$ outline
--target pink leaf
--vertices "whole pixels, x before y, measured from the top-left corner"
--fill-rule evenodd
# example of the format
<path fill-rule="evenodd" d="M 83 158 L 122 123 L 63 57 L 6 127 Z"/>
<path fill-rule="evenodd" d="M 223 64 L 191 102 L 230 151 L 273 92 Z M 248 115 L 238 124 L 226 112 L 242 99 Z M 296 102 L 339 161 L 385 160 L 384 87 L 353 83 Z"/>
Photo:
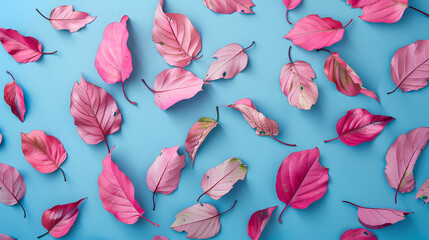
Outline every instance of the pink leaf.
<path fill-rule="evenodd" d="M 16 240 L 16 239 L 9 236 L 5 234 L 0 233 L 0 240 Z"/>
<path fill-rule="evenodd" d="M 312 203 L 323 197 L 328 188 L 329 177 L 328 168 L 322 167 L 319 161 L 320 155 L 319 149 L 317 148 L 292 153 L 284 159 L 278 171 L 276 179 L 276 190 L 279 200 L 287 204 L 279 216 L 279 221 L 281 224 L 281 216 L 288 205 L 295 209 L 305 209 Z"/>
<path fill-rule="evenodd" d="M 226 194 L 232 189 L 234 184 L 239 180 L 244 180 L 247 173 L 247 166 L 242 163 L 242 161 L 236 158 L 230 158 L 225 161 L 219 165 L 207 171 L 203 177 L 201 182 L 201 186 L 204 192 L 205 193 L 201 194 L 197 201 L 198 202 L 203 195 L 207 194 L 215 200 L 219 199 Z"/>
<path fill-rule="evenodd" d="M 253 0 L 203 0 L 204 4 L 211 10 L 217 13 L 228 14 L 230 14 L 236 12 L 245 13 L 249 13 L 254 14 L 254 12 L 250 9 L 256 5 L 251 1 Z"/>
<path fill-rule="evenodd" d="M 23 36 L 17 31 L 12 29 L 8 29 L 0 28 L 0 41 L 5 49 L 17 62 L 22 63 L 34 62 L 38 60 L 43 54 L 53 54 L 57 51 L 48 53 L 42 52 L 42 45 L 36 38 Z"/>
<path fill-rule="evenodd" d="M 303 48 L 310 51 L 316 49 L 320 49 L 324 47 L 330 46 L 339 41 L 343 38 L 344 28 L 350 24 L 352 20 L 346 25 L 342 27 L 342 23 L 333 19 L 329 17 L 325 18 L 320 18 L 317 14 L 313 14 L 299 20 L 294 26 L 294 28 L 283 38 L 285 39 L 289 38 L 294 44 Z"/>
<path fill-rule="evenodd" d="M 111 84 L 121 82 L 124 95 L 129 102 L 135 105 L 136 103 L 128 99 L 128 98 L 125 92 L 124 83 L 126 79 L 128 79 L 133 69 L 132 62 L 132 57 L 127 45 L 129 34 L 127 28 L 128 15 L 124 15 L 119 23 L 115 22 L 110 24 L 105 28 L 102 41 L 98 49 L 95 61 L 95 66 L 100 76 L 106 83 Z"/>
<path fill-rule="evenodd" d="M 400 20 L 405 10 L 408 6 L 408 0 L 347 0 L 347 4 L 351 4 L 351 8 L 361 8 L 363 11 L 363 15 L 359 17 L 364 21 L 373 22 L 393 23 Z"/>
<path fill-rule="evenodd" d="M 2 142 L 2 137 L 3 139 L 1 132 L 0 134 L 0 145 Z"/>
<path fill-rule="evenodd" d="M 121 128 L 122 120 L 121 112 L 112 96 L 103 89 L 95 85 L 85 81 L 82 76 L 80 85 L 77 81 L 74 85 L 71 95 L 71 99 L 70 112 L 74 119 L 74 123 L 77 127 L 80 136 L 87 144 L 97 144 L 105 140 L 105 142 L 109 152 L 110 152 L 106 137 L 116 132 Z"/>
<path fill-rule="evenodd" d="M 293 24 L 288 20 L 288 11 L 294 9 L 300 4 L 302 0 L 283 0 L 283 2 L 287 9 L 286 10 L 286 19 L 289 24 Z"/>
<path fill-rule="evenodd" d="M 247 227 L 247 232 L 249 236 L 252 240 L 257 240 L 259 239 L 262 232 L 270 218 L 273 212 L 277 207 L 278 206 L 273 206 L 275 207 L 270 207 L 265 209 L 254 212 L 250 218 Z"/>
<path fill-rule="evenodd" d="M 161 150 L 161 153 L 155 160 L 148 170 L 147 175 L 146 181 L 149 188 L 153 193 L 153 210 L 155 210 L 155 193 L 161 193 L 165 195 L 170 194 L 176 190 L 180 180 L 181 172 L 185 165 L 185 160 L 186 156 L 184 154 L 179 156 L 177 152 L 180 146 L 169 148 L 165 148 Z"/>
<path fill-rule="evenodd" d="M 206 203 L 198 203 L 194 205 L 183 210 L 176 215 L 176 220 L 170 227 L 179 232 L 185 231 L 188 233 L 187 238 L 196 239 L 205 239 L 210 238 L 218 234 L 220 230 L 220 215 L 229 212 L 235 205 L 237 201 L 235 201 L 231 208 L 224 212 L 218 213 L 217 209 L 213 205 Z"/>
<path fill-rule="evenodd" d="M 395 118 L 388 116 L 378 115 L 374 115 L 364 109 L 358 108 L 348 111 L 346 115 L 341 118 L 337 123 L 336 129 L 339 137 L 329 140 L 325 140 L 324 143 L 329 142 L 334 140 L 339 139 L 344 143 L 350 146 L 355 146 L 367 141 L 372 141 L 382 131 L 387 123 L 388 123 Z"/>
<path fill-rule="evenodd" d="M 421 127 L 410 131 L 407 135 L 403 134 L 396 139 L 387 152 L 386 157 L 386 163 L 385 174 L 390 186 L 396 190 L 395 197 L 395 204 L 397 201 L 397 197 L 398 191 L 402 193 L 409 192 L 414 189 L 415 183 L 413 172 L 414 166 L 420 153 L 425 147 L 429 139 L 429 128 Z"/>
<path fill-rule="evenodd" d="M 201 118 L 195 123 L 193 125 L 189 131 L 188 134 L 185 144 L 185 147 L 188 154 L 191 160 L 192 167 L 193 165 L 197 151 L 209 133 L 218 125 L 219 117 L 219 110 L 217 106 L 216 109 L 217 113 L 217 117 L 216 121 L 210 118 L 205 117 Z"/>
<path fill-rule="evenodd" d="M 24 196 L 26 192 L 26 186 L 24 181 L 18 170 L 11 166 L 0 162 L 0 202 L 10 206 L 18 203 L 23 210 L 24 214 L 24 219 L 26 216 L 26 212 L 23 206 L 20 201 Z"/>
<path fill-rule="evenodd" d="M 156 45 L 158 51 L 168 64 L 178 67 L 184 67 L 190 64 L 191 60 L 195 60 L 203 57 L 195 58 L 201 50 L 201 38 L 199 33 L 185 15 L 176 13 L 164 13 L 163 8 L 164 0 L 160 0 L 157 7 L 153 24 L 154 26 L 152 33 L 152 38 Z"/>
<path fill-rule="evenodd" d="M 24 120 L 26 109 L 23 92 L 21 88 L 16 82 L 12 74 L 8 71 L 6 72 L 11 75 L 13 81 L 5 85 L 4 90 L 4 98 L 5 102 L 9 105 L 13 114 L 17 116 L 20 120 L 22 122 L 24 122 Z"/>
<path fill-rule="evenodd" d="M 364 226 L 371 229 L 380 229 L 389 226 L 405 219 L 408 214 L 412 214 L 414 212 L 407 212 L 399 210 L 394 209 L 378 208 L 370 208 L 362 207 L 347 201 L 342 201 L 352 205 L 358 208 L 358 218 L 360 223 Z"/>
<path fill-rule="evenodd" d="M 157 235 L 158 236 L 156 236 L 151 240 L 170 240 L 166 237 Z"/>
<path fill-rule="evenodd" d="M 325 50 L 331 54 L 326 60 L 324 67 L 324 72 L 328 79 L 336 85 L 337 90 L 345 95 L 350 96 L 355 96 L 361 93 L 374 99 L 379 103 L 379 100 L 377 96 L 374 92 L 363 87 L 362 81 L 358 75 L 355 72 L 344 60 L 340 58 L 338 53 L 336 52 L 333 53 L 328 50 L 324 49 L 319 50 Z"/>
<path fill-rule="evenodd" d="M 37 170 L 42 173 L 51 173 L 59 168 L 66 182 L 66 178 L 64 172 L 60 166 L 64 162 L 67 157 L 67 153 L 62 143 L 58 139 L 53 136 L 44 134 L 46 133 L 39 130 L 35 130 L 28 134 L 26 134 L 21 132 L 22 149 L 24 156 L 29 163 Z"/>
<path fill-rule="evenodd" d="M 205 80 L 210 81 L 219 79 L 223 78 L 226 79 L 230 79 L 234 77 L 239 73 L 244 70 L 247 65 L 248 61 L 248 56 L 244 51 L 254 45 L 254 41 L 250 46 L 244 49 L 238 44 L 231 44 L 224 47 L 218 50 L 213 56 L 213 57 L 217 58 L 217 61 L 212 62 L 207 72 Z"/>
<path fill-rule="evenodd" d="M 344 232 L 341 236 L 340 240 L 378 240 L 378 238 L 371 232 L 363 228 L 359 228 L 357 229 L 351 229 Z"/>
<path fill-rule="evenodd" d="M 279 127 L 278 123 L 265 116 L 261 113 L 257 111 L 250 99 L 248 98 L 239 100 L 233 104 L 227 105 L 226 107 L 234 108 L 241 112 L 243 116 L 252 128 L 256 128 L 255 133 L 260 136 L 269 136 L 281 143 L 290 146 L 297 146 L 294 144 L 288 144 L 281 141 L 275 138 L 279 133 Z"/>
<path fill-rule="evenodd" d="M 425 204 L 426 203 L 429 202 L 429 177 L 421 186 L 419 190 L 416 195 L 416 201 L 419 198 L 423 199 Z"/>
<path fill-rule="evenodd" d="M 104 208 L 111 213 L 120 221 L 127 224 L 134 224 L 140 217 L 158 227 L 159 225 L 150 221 L 141 215 L 146 212 L 139 205 L 134 196 L 134 186 L 130 180 L 118 167 L 111 159 L 111 153 L 113 152 L 114 146 L 112 150 L 103 162 L 103 170 L 98 179 L 99 194 Z"/>
<path fill-rule="evenodd" d="M 66 204 L 62 205 L 57 205 L 45 211 L 42 216 L 42 225 L 49 231 L 44 234 L 38 237 L 39 238 L 48 234 L 56 238 L 59 238 L 63 236 L 68 233 L 70 229 L 73 225 L 78 215 L 79 211 L 79 207 L 82 201 L 87 198 L 83 198 L 76 202 Z"/>
<path fill-rule="evenodd" d="M 388 93 L 389 94 L 395 92 L 399 88 L 404 92 L 420 89 L 428 85 L 429 73 L 429 40 L 420 40 L 416 42 L 401 48 L 395 53 L 391 61 L 391 75 L 393 80 L 397 86 L 393 91 Z"/>
<path fill-rule="evenodd" d="M 196 95 L 198 92 L 202 91 L 202 87 L 204 83 L 204 81 L 193 74 L 193 73 L 181 68 L 173 68 L 162 71 L 155 79 L 153 90 L 148 86 L 144 80 L 142 80 L 148 89 L 154 93 L 154 98 L 155 104 L 163 110 L 167 109 L 176 103 L 185 99 L 189 99 Z"/>
<path fill-rule="evenodd" d="M 312 81 L 316 76 L 313 69 L 307 62 L 301 61 L 292 62 L 290 55 L 291 46 L 289 49 L 289 58 L 290 62 L 282 67 L 280 78 L 280 83 L 282 91 L 286 95 L 291 106 L 299 108 L 305 110 L 310 110 L 312 106 L 316 103 L 319 95 L 318 90 L 316 83 Z"/>
<path fill-rule="evenodd" d="M 77 31 L 84 27 L 88 24 L 95 20 L 96 17 L 91 17 L 88 13 L 84 12 L 77 11 L 73 11 L 73 5 L 64 5 L 53 9 L 50 14 L 50 17 L 48 18 L 45 16 L 37 9 L 36 10 L 41 16 L 50 21 L 53 27 L 58 30 L 68 30 L 72 33 Z"/>

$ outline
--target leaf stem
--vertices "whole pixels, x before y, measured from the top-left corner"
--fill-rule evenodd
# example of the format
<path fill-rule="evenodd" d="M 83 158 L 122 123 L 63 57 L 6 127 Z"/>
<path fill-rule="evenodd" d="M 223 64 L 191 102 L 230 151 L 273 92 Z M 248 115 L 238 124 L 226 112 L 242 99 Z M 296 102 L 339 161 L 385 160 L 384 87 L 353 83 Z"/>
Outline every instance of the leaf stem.
<path fill-rule="evenodd" d="M 192 60 L 198 60 L 202 58 L 203 56 L 202 54 L 201 56 L 197 58 L 193 57 Z"/>
<path fill-rule="evenodd" d="M 400 86 L 402 84 L 400 84 L 392 91 L 387 93 L 387 94 L 391 94 L 395 92 Z"/>
<path fill-rule="evenodd" d="M 324 143 L 327 143 L 338 139 L 341 137 L 337 137 L 329 140 L 324 140 Z"/>
<path fill-rule="evenodd" d="M 420 10 L 409 5 L 408 7 L 423 14 L 427 16 L 429 16 L 429 14 Z"/>
<path fill-rule="evenodd" d="M 104 139 L 107 149 L 108 149 L 108 153 L 110 153 L 110 149 L 107 141 L 107 139 L 104 135 Z"/>
<path fill-rule="evenodd" d="M 292 44 L 289 48 L 288 52 L 288 56 L 291 64 L 292 64 L 291 56 L 291 52 Z"/>
<path fill-rule="evenodd" d="M 342 28 L 345 28 L 354 20 L 352 19 L 347 23 L 349 24 L 347 24 Z"/>
<path fill-rule="evenodd" d="M 288 16 L 288 9 L 286 9 L 286 20 L 289 24 L 293 24 L 289 21 Z"/>
<path fill-rule="evenodd" d="M 130 100 L 127 96 L 125 90 L 124 83 L 122 80 L 122 89 L 125 97 L 127 101 L 134 105 L 138 104 L 137 103 L 133 101 Z"/>
<path fill-rule="evenodd" d="M 48 20 L 52 20 L 49 18 L 48 18 L 45 16 L 36 8 L 36 11 L 43 17 Z"/>
<path fill-rule="evenodd" d="M 152 224 L 157 227 L 159 227 L 159 224 L 153 222 L 148 219 L 142 215 L 141 216 L 142 218 Z"/>
<path fill-rule="evenodd" d="M 38 238 L 40 238 L 50 233 L 49 232 L 49 231 L 37 237 Z"/>
<path fill-rule="evenodd" d="M 206 192 L 204 192 L 198 197 L 197 202 L 199 202 L 200 198 L 206 194 Z"/>
<path fill-rule="evenodd" d="M 218 214 L 220 215 L 224 214 L 228 212 L 236 205 L 237 201 L 236 199 L 235 201 L 231 207 L 227 210 L 221 213 Z"/>
<path fill-rule="evenodd" d="M 315 52 L 317 52 L 322 51 L 320 50 L 326 51 L 331 54 L 333 54 L 330 50 L 323 48 L 319 49 Z"/>
<path fill-rule="evenodd" d="M 153 192 L 153 198 L 152 196 L 153 202 L 153 212 L 155 209 L 155 195 L 156 191 Z"/>
<path fill-rule="evenodd" d="M 280 225 L 282 222 L 281 217 L 283 213 L 286 209 L 288 205 L 286 205 L 282 211 L 279 216 L 279 221 Z"/>
<path fill-rule="evenodd" d="M 21 207 L 23 211 L 24 215 L 24 218 L 26 218 L 26 213 L 25 209 L 22 204 L 18 199 L 17 202 Z"/>
<path fill-rule="evenodd" d="M 289 144 L 282 141 L 281 141 L 273 136 L 271 135 L 269 135 L 269 136 L 278 142 L 288 146 L 292 146 L 296 147 L 296 144 Z"/>
<path fill-rule="evenodd" d="M 151 92 L 156 93 L 158 92 L 149 87 L 147 83 L 146 83 L 144 79 L 142 79 L 142 80 L 145 85 Z"/>
<path fill-rule="evenodd" d="M 348 201 L 344 201 L 342 202 L 347 203 L 356 207 L 360 208 L 362 207 Z"/>
<path fill-rule="evenodd" d="M 41 54 L 43 54 L 48 55 L 57 53 L 57 51 L 53 51 L 55 52 L 41 52 Z"/>
<path fill-rule="evenodd" d="M 8 73 L 12 78 L 15 83 L 15 79 L 13 75 L 8 71 L 5 72 Z"/>
<path fill-rule="evenodd" d="M 242 50 L 244 51 L 248 49 L 254 45 L 255 41 L 253 41 L 250 46 L 247 47 Z"/>
<path fill-rule="evenodd" d="M 216 110 L 217 114 L 216 122 L 220 121 L 219 120 L 219 108 L 220 107 L 216 106 Z"/>
<path fill-rule="evenodd" d="M 62 168 L 60 167 L 58 167 L 58 168 L 61 172 L 64 178 L 64 181 L 67 182 L 65 174 Z"/>

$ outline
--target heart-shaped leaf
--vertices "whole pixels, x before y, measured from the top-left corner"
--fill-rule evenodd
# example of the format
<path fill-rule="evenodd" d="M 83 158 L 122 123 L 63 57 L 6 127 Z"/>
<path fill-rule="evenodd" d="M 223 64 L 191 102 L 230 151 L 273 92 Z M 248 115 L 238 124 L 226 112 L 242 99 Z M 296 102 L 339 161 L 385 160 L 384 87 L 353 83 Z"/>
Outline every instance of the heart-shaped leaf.
<path fill-rule="evenodd" d="M 347 0 L 347 4 L 351 4 L 351 8 L 361 8 L 363 11 L 363 15 L 359 16 L 362 20 L 370 22 L 375 22 L 392 23 L 396 22 L 400 20 L 405 10 L 408 6 L 408 0 L 368 0 L 364 1 L 360 0 Z"/>
<path fill-rule="evenodd" d="M 289 24 L 293 24 L 288 20 L 288 11 L 296 8 L 302 1 L 303 0 L 283 0 L 283 2 L 286 7 L 286 19 Z"/>
<path fill-rule="evenodd" d="M 247 232 L 249 237 L 253 240 L 257 240 L 259 239 L 262 232 L 269 220 L 273 212 L 277 207 L 278 206 L 273 206 L 275 207 L 271 207 L 261 210 L 259 210 L 253 213 L 250 218 L 247 227 Z"/>
<path fill-rule="evenodd" d="M 12 113 L 18 117 L 21 122 L 24 122 L 24 120 L 26 109 L 23 92 L 20 86 L 16 83 L 15 79 L 12 74 L 8 71 L 6 72 L 12 77 L 13 81 L 5 85 L 4 90 L 4 99 L 6 103 L 10 106 Z"/>
<path fill-rule="evenodd" d="M 11 237 L 8 235 L 0 233 L 0 240 L 16 240 L 16 239 Z"/>
<path fill-rule="evenodd" d="M 21 207 L 24 213 L 24 218 L 26 218 L 26 212 L 23 206 L 20 201 L 24 196 L 26 192 L 26 186 L 24 181 L 18 170 L 11 166 L 0 162 L 0 202 L 10 206 L 18 203 Z"/>
<path fill-rule="evenodd" d="M 429 177 L 421 186 L 419 190 L 416 195 L 416 201 L 419 198 L 423 199 L 425 204 L 426 203 L 429 202 Z"/>
<path fill-rule="evenodd" d="M 371 232 L 366 229 L 362 228 L 357 228 L 359 229 L 351 229 L 344 232 L 341 236 L 340 240 L 378 240 L 378 238 Z"/>
<path fill-rule="evenodd" d="M 253 0 L 203 0 L 204 4 L 211 10 L 218 13 L 226 14 L 230 14 L 236 12 L 245 13 L 249 13 L 254 14 L 254 12 L 250 9 L 256 5 L 251 1 Z"/>
<path fill-rule="evenodd" d="M 53 27 L 58 30 L 68 30 L 72 33 L 77 31 L 84 27 L 88 24 L 95 20 L 96 17 L 91 17 L 87 12 L 74 11 L 72 5 L 64 5 L 54 8 L 51 12 L 49 18 L 45 16 L 37 9 L 36 10 L 41 16 L 50 21 Z"/>

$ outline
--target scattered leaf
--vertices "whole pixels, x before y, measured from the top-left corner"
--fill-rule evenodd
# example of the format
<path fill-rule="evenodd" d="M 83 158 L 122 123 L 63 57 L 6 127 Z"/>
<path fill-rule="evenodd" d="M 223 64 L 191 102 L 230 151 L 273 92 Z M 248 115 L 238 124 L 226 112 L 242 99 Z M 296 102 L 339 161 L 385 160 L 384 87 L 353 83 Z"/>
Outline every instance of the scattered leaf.
<path fill-rule="evenodd" d="M 371 232 L 363 228 L 359 228 L 357 229 L 351 229 L 344 232 L 341 237 L 340 240 L 378 240 L 378 238 Z"/>
<path fill-rule="evenodd" d="M 10 206 L 18 203 L 22 209 L 24 214 L 24 218 L 26 218 L 26 212 L 23 206 L 20 201 L 24 196 L 26 192 L 26 186 L 24 181 L 18 170 L 11 166 L 0 162 L 0 202 Z"/>
<path fill-rule="evenodd" d="M 283 2 L 286 7 L 286 19 L 289 24 L 293 24 L 288 20 L 288 11 L 291 10 L 295 9 L 302 1 L 303 0 L 283 0 Z"/>
<path fill-rule="evenodd" d="M 228 14 L 235 13 L 233 12 L 245 13 L 249 13 L 254 14 L 254 12 L 250 9 L 256 5 L 251 1 L 253 0 L 203 0 L 204 4 L 211 10 L 217 13 Z"/>
<path fill-rule="evenodd" d="M 64 5 L 54 8 L 51 12 L 49 18 L 45 16 L 37 9 L 36 10 L 41 16 L 50 21 L 53 27 L 58 30 L 68 30 L 72 33 L 77 31 L 84 27 L 88 24 L 95 20 L 96 17 L 91 17 L 87 12 L 74 11 L 72 5 Z"/>
<path fill-rule="evenodd" d="M 24 120 L 26 109 L 23 92 L 20 86 L 16 83 L 15 79 L 12 74 L 8 71 L 6 72 L 12 77 L 13 81 L 5 85 L 4 90 L 4 99 L 6 103 L 10 106 L 12 113 L 18 117 L 21 122 L 24 122 Z"/>
<path fill-rule="evenodd" d="M 0 233 L 0 240 L 16 240 L 16 239 L 9 236 L 5 234 Z"/>
<path fill-rule="evenodd" d="M 275 207 L 270 207 L 265 209 L 254 212 L 251 216 L 248 223 L 247 228 L 247 232 L 249 236 L 252 240 L 257 240 L 259 239 L 262 232 L 270 218 L 273 212 L 278 206 L 273 206 Z"/>
<path fill-rule="evenodd" d="M 158 236 L 156 236 L 151 240 L 170 240 L 166 237 L 157 235 Z"/>
<path fill-rule="evenodd" d="M 396 22 L 400 20 L 405 10 L 408 6 L 408 0 L 369 0 L 365 1 L 359 0 L 347 0 L 347 4 L 351 4 L 351 8 L 361 8 L 363 11 L 363 15 L 359 16 L 362 20 L 370 22 L 375 22 L 392 23 Z"/>
<path fill-rule="evenodd" d="M 2 137 L 3 139 L 1 132 L 0 134 L 0 145 L 2 142 Z"/>
<path fill-rule="evenodd" d="M 424 204 L 428 202 L 429 202 L 429 177 L 421 186 L 419 190 L 416 195 L 416 201 L 419 197 L 420 198 L 424 200 Z"/>

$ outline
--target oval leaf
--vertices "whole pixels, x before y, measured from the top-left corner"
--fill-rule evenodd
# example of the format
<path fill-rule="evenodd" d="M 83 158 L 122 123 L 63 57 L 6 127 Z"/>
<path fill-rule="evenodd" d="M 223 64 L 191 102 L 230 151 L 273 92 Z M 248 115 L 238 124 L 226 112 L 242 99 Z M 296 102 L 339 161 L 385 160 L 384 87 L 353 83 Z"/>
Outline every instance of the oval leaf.
<path fill-rule="evenodd" d="M 16 240 L 16 239 L 9 236 L 5 234 L 0 233 L 0 240 Z"/>
<path fill-rule="evenodd" d="M 199 33 L 185 15 L 176 13 L 164 13 L 163 8 L 164 0 L 160 0 L 157 7 L 153 24 L 154 26 L 152 33 L 152 38 L 156 45 L 158 51 L 168 64 L 178 67 L 184 67 L 190 64 L 191 60 L 195 59 L 201 49 L 201 38 Z"/>
<path fill-rule="evenodd" d="M 18 170 L 11 166 L 0 162 L 0 202 L 10 206 L 18 203 L 23 210 L 24 214 L 24 218 L 26 217 L 26 213 L 24 208 L 20 201 L 24 196 L 26 192 L 26 186 L 24 181 Z"/>
<path fill-rule="evenodd" d="M 325 143 L 338 139 L 339 139 L 344 143 L 350 146 L 355 146 L 367 141 L 372 141 L 382 131 L 387 123 L 394 119 L 393 117 L 380 115 L 374 115 L 364 109 L 359 108 L 348 111 L 346 115 L 339 119 L 336 127 L 339 137 L 329 140 L 325 140 Z"/>
<path fill-rule="evenodd" d="M 319 149 L 317 148 L 292 153 L 284 159 L 278 171 L 276 179 L 276 190 L 279 200 L 287 204 L 286 205 L 279 217 L 279 221 L 281 224 L 281 216 L 286 207 L 290 206 L 295 209 L 305 209 L 312 203 L 323 197 L 328 188 L 329 177 L 328 168 L 322 167 L 319 161 L 320 155 Z"/>
<path fill-rule="evenodd" d="M 254 12 L 250 9 L 256 5 L 251 1 L 253 0 L 203 0 L 204 4 L 211 10 L 218 13 L 226 14 L 230 14 L 236 12 L 245 13 L 249 13 L 253 14 Z"/>
<path fill-rule="evenodd" d="M 24 120 L 26 109 L 23 92 L 21 88 L 16 82 L 13 76 L 10 72 L 6 72 L 11 75 L 13 81 L 5 85 L 4 90 L 4 98 L 5 102 L 9 105 L 13 114 L 18 117 L 21 122 L 24 122 Z"/>
<path fill-rule="evenodd" d="M 286 7 L 286 19 L 289 24 L 293 24 L 288 20 L 288 11 L 296 8 L 302 1 L 303 0 L 283 0 L 283 2 Z"/>
<path fill-rule="evenodd" d="M 77 31 L 84 27 L 88 24 L 95 20 L 96 17 L 91 17 L 87 12 L 74 11 L 72 5 L 65 5 L 54 8 L 51 12 L 49 19 L 40 12 L 40 11 L 36 9 L 38 13 L 46 19 L 49 20 L 53 27 L 58 30 L 68 30 L 72 33 Z"/>
<path fill-rule="evenodd" d="M 429 202 L 429 177 L 421 186 L 419 190 L 416 195 L 416 201 L 419 198 L 423 199 L 425 204 L 426 203 Z"/>
<path fill-rule="evenodd" d="M 340 240 L 378 240 L 378 238 L 371 232 L 363 228 L 359 228 L 357 229 L 351 229 L 344 232 L 341 237 Z"/>
<path fill-rule="evenodd" d="M 359 0 L 347 0 L 347 4 L 351 4 L 351 8 L 361 8 L 363 11 L 363 15 L 359 16 L 362 20 L 370 22 L 393 23 L 400 20 L 405 10 L 408 6 L 408 0 L 369 0 L 365 1 Z"/>
<path fill-rule="evenodd" d="M 275 207 L 271 207 L 261 210 L 257 211 L 251 215 L 247 227 L 247 232 L 249 236 L 252 240 L 257 240 L 259 239 L 262 232 L 270 218 L 273 212 L 277 207 L 278 206 L 273 206 Z"/>

